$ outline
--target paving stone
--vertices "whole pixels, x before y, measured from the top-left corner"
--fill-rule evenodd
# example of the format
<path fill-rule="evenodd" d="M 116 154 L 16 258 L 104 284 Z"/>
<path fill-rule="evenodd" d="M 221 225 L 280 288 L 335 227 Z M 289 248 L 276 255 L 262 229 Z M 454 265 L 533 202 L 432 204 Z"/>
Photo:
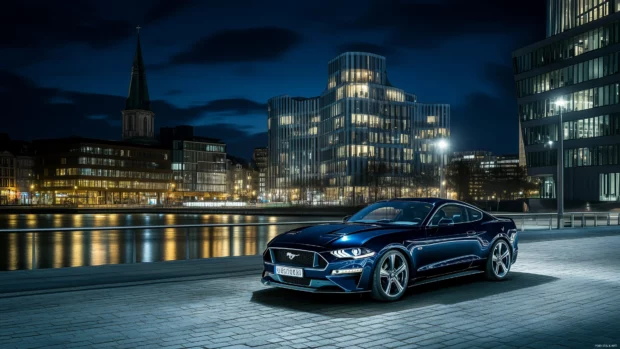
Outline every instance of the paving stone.
<path fill-rule="evenodd" d="M 510 278 L 502 282 L 488 282 L 474 278 L 458 279 L 412 288 L 402 301 L 394 303 L 381 303 L 346 295 L 315 295 L 268 288 L 261 285 L 257 276 L 241 276 L 51 293 L 0 299 L 0 348 L 148 348 L 268 349 L 279 348 L 486 348 L 501 349 L 524 348 L 594 348 L 598 345 L 620 344 L 620 262 L 620 236 L 540 241 L 522 243 L 518 261 L 512 268 Z"/>

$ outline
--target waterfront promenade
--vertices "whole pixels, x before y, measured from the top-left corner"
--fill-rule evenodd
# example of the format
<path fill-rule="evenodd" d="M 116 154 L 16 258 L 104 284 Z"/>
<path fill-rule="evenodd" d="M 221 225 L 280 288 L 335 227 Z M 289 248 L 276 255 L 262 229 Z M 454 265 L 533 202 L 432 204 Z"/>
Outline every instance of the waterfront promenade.
<path fill-rule="evenodd" d="M 616 227 L 522 233 L 519 260 L 513 267 L 511 279 L 495 284 L 471 277 L 412 288 L 401 302 L 386 304 L 353 295 L 313 295 L 263 287 L 259 281 L 260 257 L 241 257 L 142 264 L 7 272 L 0 275 L 0 348 L 75 348 L 79 347 L 144 348 L 393 348 L 578 348 L 617 347 L 620 342 L 620 256 L 617 252 L 620 242 L 620 230 Z"/>

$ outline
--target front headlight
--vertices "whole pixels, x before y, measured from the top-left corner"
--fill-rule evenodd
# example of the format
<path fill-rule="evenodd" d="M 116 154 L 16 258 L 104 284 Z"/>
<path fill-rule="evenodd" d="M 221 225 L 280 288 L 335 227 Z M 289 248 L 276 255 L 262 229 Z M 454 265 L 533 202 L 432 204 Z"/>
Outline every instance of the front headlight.
<path fill-rule="evenodd" d="M 340 258 L 349 258 L 356 259 L 365 258 L 373 256 L 375 252 L 366 248 L 360 247 L 354 248 L 349 248 L 332 251 L 330 253 L 334 256 Z"/>

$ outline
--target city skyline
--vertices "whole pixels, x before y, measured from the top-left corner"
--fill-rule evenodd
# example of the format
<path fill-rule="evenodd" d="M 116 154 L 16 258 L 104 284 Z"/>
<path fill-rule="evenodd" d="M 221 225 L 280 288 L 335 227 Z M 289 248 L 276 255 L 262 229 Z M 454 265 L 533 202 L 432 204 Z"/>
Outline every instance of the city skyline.
<path fill-rule="evenodd" d="M 154 4 L 131 2 L 113 2 L 103 11 L 97 2 L 84 2 L 67 12 L 63 5 L 13 4 L 15 13 L 31 13 L 31 18 L 14 17 L 9 25 L 18 29 L 15 37 L 3 37 L 0 79 L 0 98 L 12 117 L 3 124 L 3 131 L 17 139 L 55 138 L 76 135 L 108 139 L 120 139 L 120 114 L 126 98 L 136 37 L 136 26 L 141 25 L 142 46 L 155 120 L 155 129 L 182 124 L 195 125 L 197 135 L 220 138 L 227 143 L 231 154 L 250 158 L 253 147 L 266 146 L 266 100 L 275 95 L 319 95 L 325 86 L 323 62 L 345 51 L 363 51 L 387 56 L 392 83 L 414 92 L 424 101 L 450 103 L 453 107 L 453 150 L 483 149 L 499 153 L 516 153 L 518 137 L 510 52 L 521 45 L 544 37 L 544 5 L 502 4 L 486 1 L 466 5 L 453 1 L 439 1 L 432 3 L 370 2 L 353 6 L 348 2 L 329 6 L 334 14 L 307 17 L 303 14 L 320 14 L 326 3 L 299 4 L 280 2 L 259 5 L 248 1 L 226 3 L 161 1 Z M 492 137 L 476 137 L 477 131 L 491 128 L 504 135 L 500 142 Z M 383 13 L 380 17 L 369 16 L 374 10 Z M 520 20 L 520 26 L 506 25 Z M 345 16 L 335 14 L 347 9 Z"/>

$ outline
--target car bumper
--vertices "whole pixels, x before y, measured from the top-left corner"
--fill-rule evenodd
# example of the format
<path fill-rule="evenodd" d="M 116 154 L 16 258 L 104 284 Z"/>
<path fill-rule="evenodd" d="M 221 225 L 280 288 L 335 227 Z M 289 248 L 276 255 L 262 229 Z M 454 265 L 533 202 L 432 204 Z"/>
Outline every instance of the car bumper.
<path fill-rule="evenodd" d="M 331 261 L 324 269 L 306 268 L 291 265 L 277 264 L 288 267 L 303 269 L 303 278 L 288 277 L 276 274 L 276 264 L 274 263 L 264 262 L 264 267 L 261 282 L 265 285 L 309 292 L 322 293 L 350 293 L 365 292 L 369 291 L 368 286 L 372 277 L 373 263 L 373 257 L 356 260 Z M 356 273 L 336 275 L 333 274 L 334 270 L 343 270 L 345 269 L 362 269 L 362 271 Z"/>

